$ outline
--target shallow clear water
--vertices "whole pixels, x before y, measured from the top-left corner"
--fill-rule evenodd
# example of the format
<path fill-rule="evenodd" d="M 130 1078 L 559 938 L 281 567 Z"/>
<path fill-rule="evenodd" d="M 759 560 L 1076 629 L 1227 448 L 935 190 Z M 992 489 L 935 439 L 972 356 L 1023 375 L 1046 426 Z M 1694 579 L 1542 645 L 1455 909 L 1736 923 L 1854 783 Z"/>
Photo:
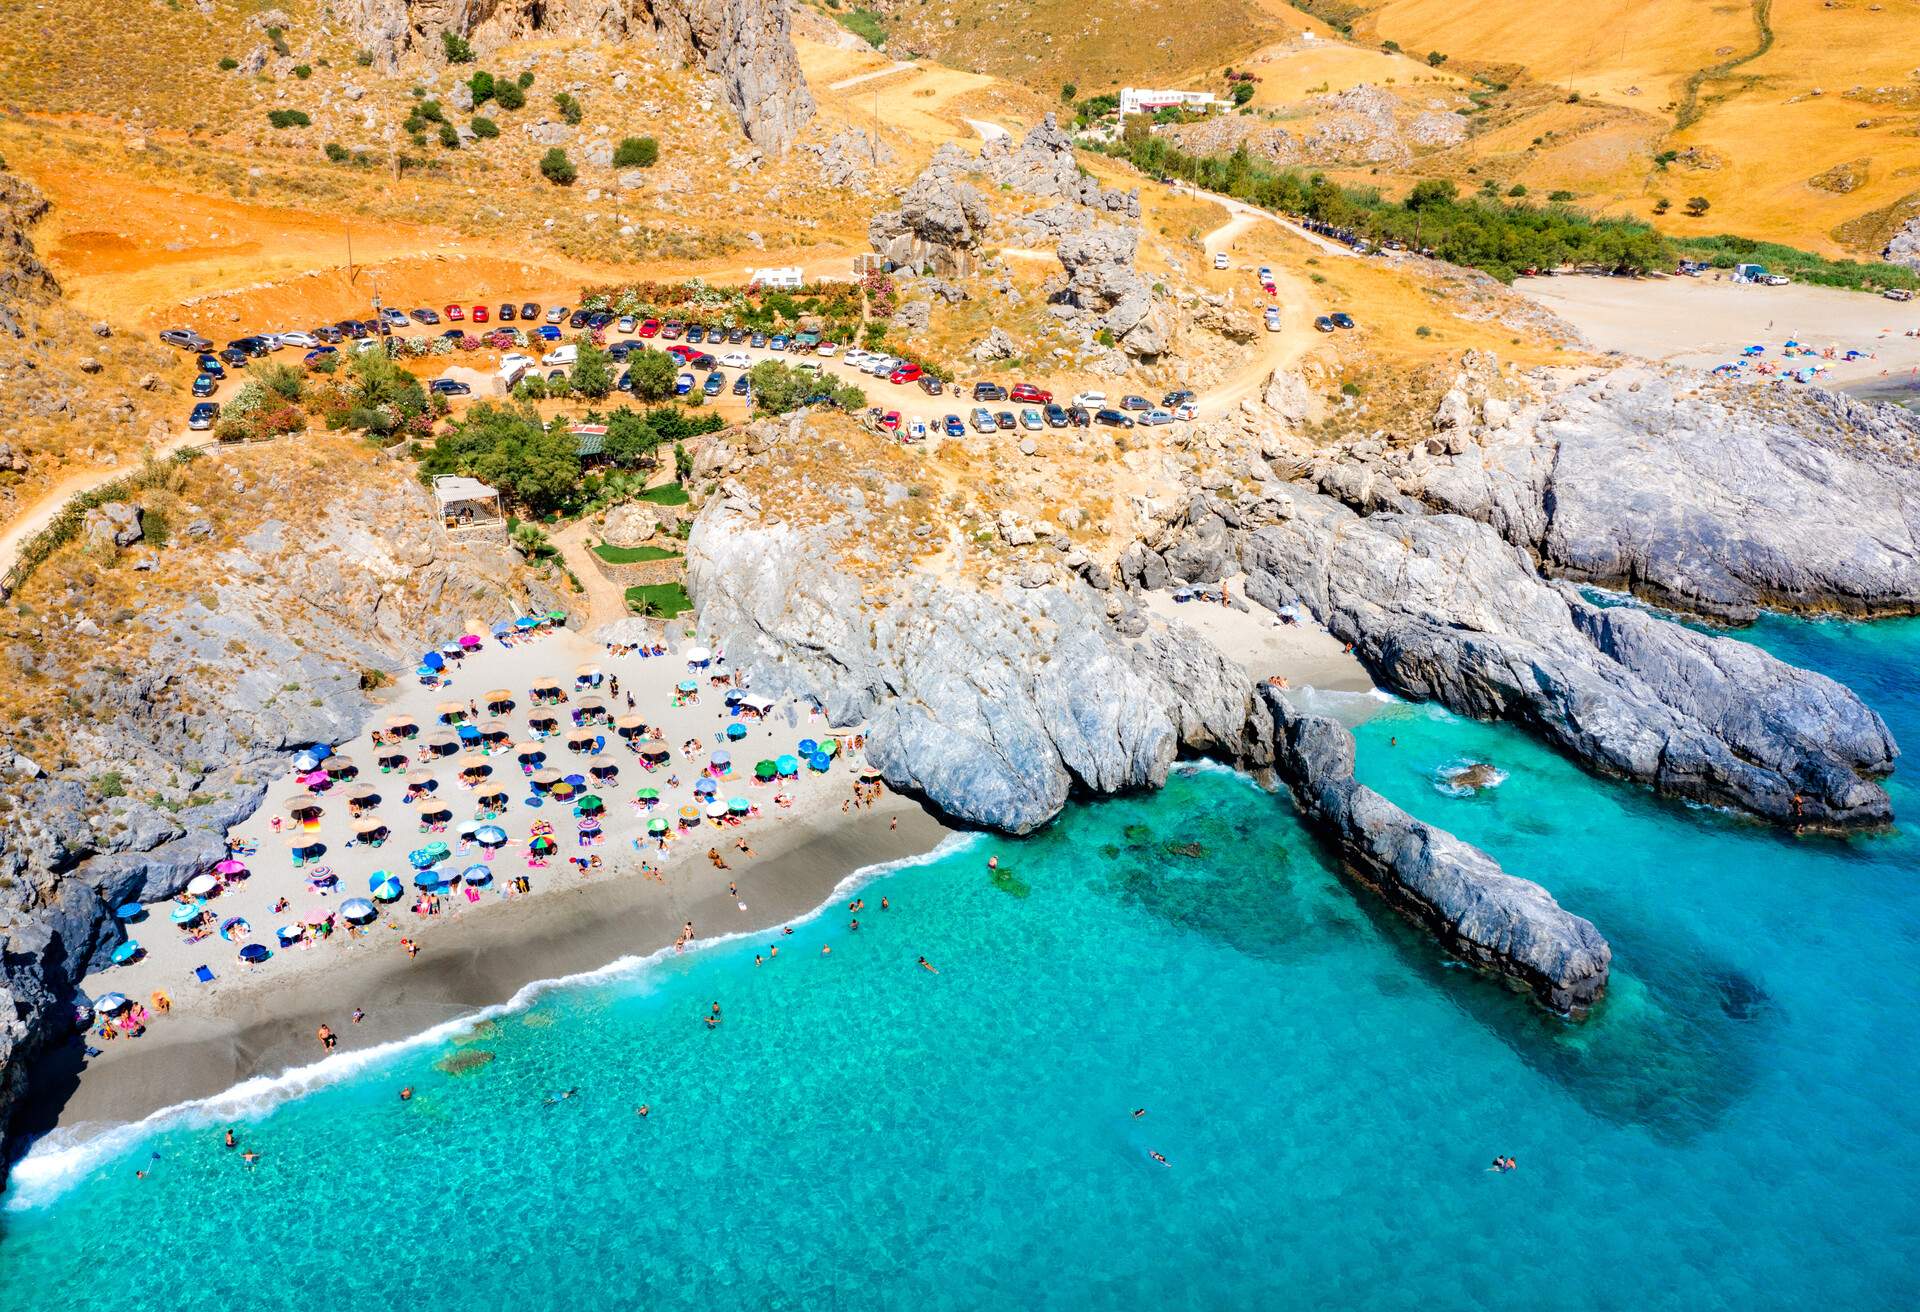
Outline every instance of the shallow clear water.
<path fill-rule="evenodd" d="M 1362 776 L 1413 810 L 1484 846 L 1601 926 L 1616 948 L 1613 994 L 1585 1026 L 1563 1025 L 1462 969 L 1338 880 L 1283 804 L 1218 769 L 1179 773 L 1162 794 L 1079 807 L 1027 843 L 983 839 L 869 885 L 857 934 L 841 909 L 784 937 L 722 946 L 617 979 L 552 992 L 471 1038 L 392 1054 L 349 1081 L 253 1113 L 239 1135 L 263 1155 L 252 1170 L 222 1148 L 213 1122 L 157 1131 L 65 1174 L 48 1154 L 25 1162 L 0 1220 L 0 1307 L 383 1307 L 485 1303 L 532 1309 L 709 1306 L 1580 1308 L 1911 1308 L 1920 1297 L 1911 1262 L 1920 1238 L 1920 1038 L 1909 1002 L 1920 954 L 1920 849 L 1906 833 L 1845 844 L 1792 838 L 1587 777 L 1517 732 L 1398 706 L 1360 728 Z M 1920 625 L 1814 626 L 1769 622 L 1754 635 L 1781 654 L 1847 679 L 1920 748 Z M 1507 772 L 1499 788 L 1449 798 L 1436 772 L 1466 758 Z M 1920 792 L 1899 781 L 1895 806 L 1920 817 Z M 476 1052 L 490 1057 L 458 1075 L 435 1064 Z M 1485 1173 L 1497 1152 L 1519 1158 L 1517 1174 Z M 983 869 L 992 851 L 1015 873 L 998 884 Z"/>

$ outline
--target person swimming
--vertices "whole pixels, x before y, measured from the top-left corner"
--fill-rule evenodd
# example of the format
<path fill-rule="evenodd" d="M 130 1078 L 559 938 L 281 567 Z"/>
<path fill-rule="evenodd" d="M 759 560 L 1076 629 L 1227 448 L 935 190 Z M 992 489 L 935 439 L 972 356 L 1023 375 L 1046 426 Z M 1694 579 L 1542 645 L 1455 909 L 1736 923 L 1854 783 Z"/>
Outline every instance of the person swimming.
<path fill-rule="evenodd" d="M 923 955 L 918 958 L 918 964 L 922 969 L 935 974 L 941 973 L 934 967 L 930 963 Z"/>
<path fill-rule="evenodd" d="M 1170 1163 L 1164 1155 L 1157 1151 L 1151 1151 L 1150 1156 L 1155 1160 L 1161 1164 L 1170 1167 Z"/>
<path fill-rule="evenodd" d="M 410 1100 L 413 1095 L 413 1088 L 410 1086 L 405 1086 L 399 1093 L 400 1100 L 405 1101 Z"/>
<path fill-rule="evenodd" d="M 226 1148 L 231 1149 L 235 1148 L 237 1144 L 233 1130 L 230 1127 L 225 1130 L 224 1143 Z"/>
<path fill-rule="evenodd" d="M 1143 1117 L 1146 1113 L 1146 1108 L 1138 1108 L 1133 1110 L 1131 1114 L 1133 1119 L 1138 1119 Z"/>

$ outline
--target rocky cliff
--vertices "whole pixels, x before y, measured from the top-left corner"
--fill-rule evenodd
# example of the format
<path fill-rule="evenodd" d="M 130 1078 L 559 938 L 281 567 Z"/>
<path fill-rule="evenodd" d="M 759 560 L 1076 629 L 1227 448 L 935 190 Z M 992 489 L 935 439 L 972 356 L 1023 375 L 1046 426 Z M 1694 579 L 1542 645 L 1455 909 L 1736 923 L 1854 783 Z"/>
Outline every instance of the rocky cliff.
<path fill-rule="evenodd" d="M 650 30 L 673 58 L 718 76 L 748 138 L 767 153 L 783 153 L 815 113 L 815 103 L 805 81 L 790 34 L 788 9 L 783 0 L 347 0 L 347 16 L 357 38 L 381 65 L 392 71 L 412 51 L 431 61 L 442 58 L 441 33 L 448 32 L 470 39 L 477 49 L 488 52 L 513 39 L 531 37 L 580 37 L 618 40 Z"/>
<path fill-rule="evenodd" d="M 22 1094 L 30 1061 L 43 1045 L 68 1033 L 74 984 L 124 938 L 112 908 L 169 897 L 225 854 L 225 829 L 250 814 L 294 747 L 351 738 L 374 709 L 366 672 L 408 668 L 424 645 L 458 636 L 472 616 L 485 618 L 555 603 L 543 589 L 527 594 L 512 557 L 500 548 L 452 547 L 437 534 L 424 492 L 394 466 L 367 469 L 364 456 L 334 455 L 331 501 L 313 507 L 305 476 L 247 467 L 197 473 L 182 495 L 205 503 L 204 517 L 179 526 L 174 545 L 119 554 L 101 543 L 71 562 L 55 559 L 35 579 L 30 618 L 10 617 L 4 643 L 11 681 L 61 690 L 57 721 L 30 714 L 8 723 L 0 758 L 0 1127 Z M 169 574 L 166 601 L 132 611 L 109 600 L 127 570 Z M 278 503 L 289 518 L 257 518 L 213 507 L 217 501 Z M 60 756 L 42 765 L 19 748 L 29 736 Z"/>
<path fill-rule="evenodd" d="M 951 142 L 938 147 L 927 165 L 901 192 L 899 209 L 876 214 L 869 222 L 869 240 L 875 252 L 893 265 L 917 272 L 929 270 L 940 277 L 968 274 L 993 216 L 984 196 L 961 178 L 973 167 L 973 159 Z"/>

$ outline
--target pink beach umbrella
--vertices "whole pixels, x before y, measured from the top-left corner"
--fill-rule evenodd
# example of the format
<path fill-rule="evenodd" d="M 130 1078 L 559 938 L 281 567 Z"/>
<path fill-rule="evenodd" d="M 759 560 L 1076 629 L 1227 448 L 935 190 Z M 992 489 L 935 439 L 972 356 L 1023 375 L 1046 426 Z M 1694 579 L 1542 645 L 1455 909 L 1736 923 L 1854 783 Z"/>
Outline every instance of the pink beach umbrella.
<path fill-rule="evenodd" d="M 228 876 L 248 873 L 247 868 L 244 863 L 236 859 L 229 858 L 218 863 L 214 868 L 216 873 L 223 876 Z"/>
<path fill-rule="evenodd" d="M 322 925 L 331 919 L 334 913 L 327 907 L 317 905 L 308 909 L 303 918 L 305 923 L 311 925 Z"/>

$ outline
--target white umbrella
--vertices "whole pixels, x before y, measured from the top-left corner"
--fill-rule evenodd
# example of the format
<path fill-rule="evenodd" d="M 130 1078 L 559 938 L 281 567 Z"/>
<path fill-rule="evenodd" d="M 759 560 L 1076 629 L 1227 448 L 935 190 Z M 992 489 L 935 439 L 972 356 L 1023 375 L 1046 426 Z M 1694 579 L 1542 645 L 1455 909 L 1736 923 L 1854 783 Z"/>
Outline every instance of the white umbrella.
<path fill-rule="evenodd" d="M 725 803 L 715 800 L 707 804 L 705 813 L 708 818 L 723 818 L 729 813 Z"/>
<path fill-rule="evenodd" d="M 704 647 L 692 647 L 685 654 L 686 661 L 691 664 L 698 664 L 705 663 L 711 660 L 711 651 Z"/>
<path fill-rule="evenodd" d="M 186 887 L 186 891 L 191 895 L 197 897 L 203 897 L 212 893 L 218 886 L 218 882 L 212 875 L 203 874 L 193 878 Z"/>

